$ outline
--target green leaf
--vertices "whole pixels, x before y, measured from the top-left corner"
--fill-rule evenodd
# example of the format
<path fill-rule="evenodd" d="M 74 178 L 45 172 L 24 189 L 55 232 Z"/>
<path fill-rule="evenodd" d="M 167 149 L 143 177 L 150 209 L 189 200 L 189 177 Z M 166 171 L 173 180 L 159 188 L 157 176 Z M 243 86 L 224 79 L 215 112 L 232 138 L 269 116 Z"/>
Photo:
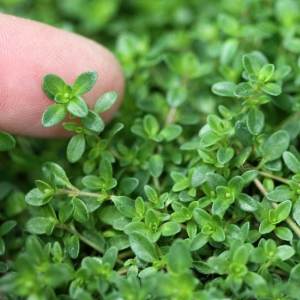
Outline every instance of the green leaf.
<path fill-rule="evenodd" d="M 113 178 L 113 172 L 111 163 L 108 159 L 104 158 L 103 158 L 100 163 L 99 171 L 101 175 L 101 179 L 103 183 L 103 186 L 105 190 L 109 190 L 113 188 L 117 185 L 117 183 L 116 179 Z"/>
<path fill-rule="evenodd" d="M 275 67 L 273 64 L 265 64 L 260 70 L 258 74 L 258 80 L 263 82 L 267 82 L 267 81 L 271 80 L 272 77 L 274 73 Z"/>
<path fill-rule="evenodd" d="M 206 148 L 216 144 L 216 143 L 220 141 L 221 137 L 219 135 L 212 131 L 208 131 L 202 135 L 201 138 L 200 142 L 201 146 L 205 147 Z"/>
<path fill-rule="evenodd" d="M 163 128 L 159 134 L 159 136 L 168 142 L 174 140 L 179 137 L 182 132 L 182 127 L 179 125 L 174 124 L 170 124 Z"/>
<path fill-rule="evenodd" d="M 289 280 L 298 283 L 300 278 L 300 265 L 299 263 L 293 267 L 290 272 L 290 276 Z"/>
<path fill-rule="evenodd" d="M 238 264 L 245 265 L 247 263 L 249 256 L 249 248 L 244 245 L 240 245 L 234 252 L 233 257 L 233 261 Z"/>
<path fill-rule="evenodd" d="M 180 106 L 186 101 L 187 97 L 187 92 L 186 87 L 178 85 L 180 86 L 173 87 L 168 91 L 167 96 L 167 102 L 170 107 L 176 108 Z"/>
<path fill-rule="evenodd" d="M 271 201 L 278 202 L 282 202 L 291 198 L 292 195 L 290 189 L 286 186 L 278 186 L 272 191 L 267 194 L 267 198 Z"/>
<path fill-rule="evenodd" d="M 45 127 L 51 127 L 59 123 L 64 120 L 67 114 L 67 112 L 65 106 L 62 104 L 52 104 L 54 105 L 50 105 L 43 114 L 42 119 L 42 125 Z"/>
<path fill-rule="evenodd" d="M 109 131 L 109 138 L 111 138 L 118 134 L 118 133 L 124 129 L 124 124 L 123 124 L 119 122 L 118 122 L 114 124 L 113 124 L 111 129 Z"/>
<path fill-rule="evenodd" d="M 52 189 L 51 185 L 44 181 L 40 180 L 36 180 L 35 183 L 38 189 L 43 193 L 48 194 L 49 192 L 53 192 L 53 187 Z"/>
<path fill-rule="evenodd" d="M 242 194 L 239 195 L 238 200 L 239 205 L 243 211 L 249 212 L 253 212 L 257 210 L 258 206 L 257 201 L 252 197 L 247 194 L 242 193 Z"/>
<path fill-rule="evenodd" d="M 41 192 L 38 188 L 35 188 L 26 194 L 25 199 L 26 203 L 33 206 L 42 206 L 48 203 L 51 199 L 54 193 L 54 191 L 50 189 L 48 193 Z"/>
<path fill-rule="evenodd" d="M 21 191 L 13 191 L 9 196 L 7 199 L 4 210 L 8 218 L 9 217 L 14 216 L 19 214 L 23 212 L 26 208 L 26 204 L 24 200 L 25 196 L 24 195 Z M 1 193 L 6 192 L 2 190 L 1 189 L 5 186 L 0 184 L 0 199 L 1 201 Z"/>
<path fill-rule="evenodd" d="M 152 209 L 150 209 L 146 212 L 145 217 L 145 223 L 146 227 L 150 229 L 152 232 L 156 232 L 160 223 L 160 221 L 158 217 L 156 212 Z"/>
<path fill-rule="evenodd" d="M 4 132 L 0 132 L 0 152 L 3 151 L 8 151 L 14 148 L 16 143 L 16 142 L 13 136 L 9 134 Z"/>
<path fill-rule="evenodd" d="M 135 215 L 135 205 L 133 200 L 125 196 L 112 196 L 111 199 L 120 213 L 126 217 L 131 218 L 133 218 Z"/>
<path fill-rule="evenodd" d="M 177 223 L 172 221 L 171 221 L 164 223 L 161 227 L 161 231 L 163 236 L 171 236 L 176 235 L 179 231 L 180 233 L 181 228 L 180 224 Z"/>
<path fill-rule="evenodd" d="M 236 39 L 228 39 L 222 46 L 220 58 L 220 63 L 224 65 L 226 65 L 230 63 L 233 60 L 238 48 L 239 41 Z"/>
<path fill-rule="evenodd" d="M 238 196 L 241 192 L 245 184 L 242 176 L 235 176 L 231 178 L 228 183 L 228 187 L 230 188 L 234 195 L 234 196 Z"/>
<path fill-rule="evenodd" d="M 293 247 L 286 245 L 282 245 L 277 248 L 277 256 L 283 261 L 284 261 L 292 257 L 295 253 L 295 251 Z"/>
<path fill-rule="evenodd" d="M 276 228 L 274 232 L 275 232 L 276 236 L 282 240 L 288 241 L 292 241 L 293 239 L 293 234 L 291 230 L 289 228 L 285 227 L 280 227 L 280 226 Z"/>
<path fill-rule="evenodd" d="M 163 158 L 158 154 L 151 156 L 150 160 L 149 161 L 149 168 L 150 174 L 154 177 L 159 177 L 162 173 L 164 166 Z"/>
<path fill-rule="evenodd" d="M 103 121 L 101 117 L 99 115 L 92 111 L 89 111 L 87 116 L 86 117 L 82 119 L 82 123 L 84 126 L 86 128 L 96 133 L 98 133 L 102 132 L 105 126 Z"/>
<path fill-rule="evenodd" d="M 54 228 L 57 221 L 53 218 L 41 217 L 36 217 L 29 219 L 29 220 L 26 225 L 26 228 L 30 233 L 35 234 L 41 235 L 42 234 L 46 234 L 50 235 L 52 232 Z"/>
<path fill-rule="evenodd" d="M 166 58 L 166 62 L 170 69 L 174 72 L 180 76 L 184 78 L 188 78 L 193 79 L 198 77 L 202 74 L 201 66 L 196 55 L 192 52 L 185 52 L 175 55 L 176 54 L 168 55 Z"/>
<path fill-rule="evenodd" d="M 74 97 L 67 105 L 67 110 L 74 116 L 81 118 L 83 118 L 87 116 L 89 111 L 86 102 L 80 97 Z"/>
<path fill-rule="evenodd" d="M 216 192 L 217 190 L 217 197 L 214 199 L 212 209 L 212 213 L 221 217 L 223 217 L 223 216 L 227 210 L 234 201 L 234 197 L 233 193 L 229 190 L 229 188 L 221 186 L 218 186 Z"/>
<path fill-rule="evenodd" d="M 96 102 L 94 109 L 96 113 L 102 113 L 108 110 L 113 106 L 116 101 L 118 97 L 118 96 L 117 92 L 113 91 L 109 91 L 109 92 L 104 93 Z"/>
<path fill-rule="evenodd" d="M 191 243 L 191 251 L 195 251 L 200 249 L 205 245 L 207 244 L 208 240 L 208 239 L 207 235 L 203 234 L 204 233 L 200 233 L 196 235 L 193 239 Z"/>
<path fill-rule="evenodd" d="M 105 264 L 109 264 L 109 265 L 112 269 L 115 265 L 117 261 L 118 257 L 118 249 L 115 247 L 109 247 L 105 252 L 102 259 Z"/>
<path fill-rule="evenodd" d="M 181 240 L 175 240 L 172 244 L 167 255 L 167 264 L 170 270 L 171 271 L 175 273 L 184 273 L 189 270 L 192 266 L 192 260 L 191 253 L 188 247 L 187 246 L 185 241 Z"/>
<path fill-rule="evenodd" d="M 284 44 L 284 48 L 293 53 L 298 54 L 300 53 L 300 39 L 296 37 L 290 37 L 286 36 L 288 37 L 284 40 L 283 46 Z M 298 10 L 298 6 L 296 9 Z"/>
<path fill-rule="evenodd" d="M 260 134 L 264 126 L 264 116 L 263 112 L 257 109 L 250 109 L 247 115 L 247 127 L 249 131 L 252 135 L 256 135 Z"/>
<path fill-rule="evenodd" d="M 267 294 L 268 292 L 268 287 L 266 282 L 264 278 L 260 275 L 256 273 L 252 272 L 249 271 L 245 277 L 244 276 L 245 281 L 253 290 L 258 291 L 262 291 L 263 294 Z"/>
<path fill-rule="evenodd" d="M 239 23 L 237 19 L 227 14 L 223 11 L 218 17 L 217 21 L 220 28 L 223 32 L 230 36 L 234 36 L 238 35 L 239 29 Z"/>
<path fill-rule="evenodd" d="M 294 202 L 293 209 L 293 215 L 292 213 L 293 218 L 300 227 L 300 199 L 298 199 L 298 200 Z"/>
<path fill-rule="evenodd" d="M 284 162 L 290 171 L 291 171 L 295 173 L 300 173 L 300 162 L 296 156 L 292 153 L 288 151 L 285 151 L 283 154 L 283 158 Z"/>
<path fill-rule="evenodd" d="M 0 256 L 4 254 L 6 249 L 4 240 L 0 237 Z"/>
<path fill-rule="evenodd" d="M 217 95 L 219 96 L 230 97 L 235 97 L 236 84 L 232 82 L 228 82 L 226 80 L 225 82 L 221 82 L 215 83 L 212 87 L 212 92 Z"/>
<path fill-rule="evenodd" d="M 59 242 L 57 241 L 56 240 L 53 244 L 51 251 L 51 252 L 53 256 L 54 261 L 62 261 L 63 259 L 63 250 Z"/>
<path fill-rule="evenodd" d="M 281 94 L 282 93 L 282 89 L 280 85 L 276 83 L 265 83 L 267 84 L 263 85 L 262 90 L 266 93 L 273 96 L 277 96 Z"/>
<path fill-rule="evenodd" d="M 214 114 L 209 114 L 207 118 L 207 122 L 209 126 L 210 129 L 215 133 L 219 134 L 223 134 L 224 132 L 224 123 L 222 119 L 218 116 Z"/>
<path fill-rule="evenodd" d="M 254 51 L 250 53 L 243 56 L 242 60 L 243 66 L 246 71 L 249 75 L 249 76 L 253 77 L 257 75 L 261 69 L 267 62 L 267 61 L 263 54 L 257 51 Z"/>
<path fill-rule="evenodd" d="M 59 220 L 63 223 L 64 223 L 70 219 L 73 214 L 74 210 L 74 206 L 72 201 L 68 201 L 61 204 L 59 211 Z"/>
<path fill-rule="evenodd" d="M 74 163 L 80 160 L 80 159 L 84 153 L 86 145 L 85 138 L 83 134 L 78 134 L 74 136 L 70 139 L 70 140 L 67 147 L 67 158 L 69 162 Z"/>
<path fill-rule="evenodd" d="M 157 192 L 150 186 L 146 185 L 144 188 L 145 193 L 149 201 L 153 203 L 157 203 L 159 199 L 158 196 Z"/>
<path fill-rule="evenodd" d="M 82 133 L 84 132 L 84 128 L 80 124 L 73 122 L 64 122 L 63 124 L 63 128 L 66 130 L 70 132 L 77 133 L 77 134 Z"/>
<path fill-rule="evenodd" d="M 66 250 L 68 254 L 72 259 L 76 259 L 78 257 L 80 249 L 80 244 L 78 236 L 72 235 L 64 239 L 65 243 Z"/>
<path fill-rule="evenodd" d="M 224 165 L 230 161 L 233 158 L 234 154 L 234 149 L 230 147 L 222 147 L 218 149 L 217 154 L 217 159 L 220 164 Z"/>
<path fill-rule="evenodd" d="M 91 190 L 96 190 L 94 191 L 100 190 L 104 190 L 105 188 L 104 186 L 105 184 L 102 179 L 101 181 L 100 178 L 94 175 L 88 175 L 82 178 L 82 184 L 87 188 Z"/>
<path fill-rule="evenodd" d="M 245 172 L 244 172 L 241 177 L 242 177 L 245 184 L 249 184 L 250 183 L 255 179 L 257 178 L 258 174 L 259 174 L 257 170 L 249 170 Z"/>
<path fill-rule="evenodd" d="M 10 220 L 6 221 L 0 225 L 0 237 L 8 234 L 17 224 L 17 222 L 13 220 Z"/>
<path fill-rule="evenodd" d="M 154 138 L 157 134 L 159 130 L 159 124 L 155 117 L 151 115 L 146 115 L 143 120 L 143 126 L 146 133 L 150 138 Z"/>
<path fill-rule="evenodd" d="M 188 188 L 190 184 L 190 182 L 189 178 L 178 172 L 172 172 L 171 175 L 172 178 L 175 183 L 172 188 L 172 189 L 174 192 L 178 192 L 184 190 Z"/>
<path fill-rule="evenodd" d="M 88 221 L 89 217 L 89 215 L 88 210 L 86 205 L 83 201 L 78 198 L 73 198 L 72 200 L 74 208 L 73 215 L 74 219 L 80 223 L 84 224 L 85 223 Z"/>
<path fill-rule="evenodd" d="M 287 200 L 282 202 L 276 207 L 275 211 L 275 215 L 277 219 L 277 222 L 275 223 L 279 223 L 285 220 L 289 216 L 292 206 L 292 204 L 290 200 Z"/>
<path fill-rule="evenodd" d="M 137 187 L 139 183 L 139 180 L 137 178 L 131 177 L 125 177 L 121 179 L 120 184 L 120 190 L 126 195 L 128 195 L 132 193 Z"/>
<path fill-rule="evenodd" d="M 262 153 L 264 161 L 266 162 L 274 160 L 280 158 L 284 151 L 286 151 L 289 145 L 290 140 L 289 136 L 287 132 L 283 130 L 279 130 L 271 135 L 267 139 L 262 146 Z"/>
<path fill-rule="evenodd" d="M 145 213 L 145 203 L 142 197 L 138 197 L 135 201 L 135 204 L 136 216 L 141 217 L 143 217 Z"/>
<path fill-rule="evenodd" d="M 79 75 L 76 80 L 72 87 L 72 91 L 77 95 L 81 95 L 86 93 L 90 91 L 92 89 L 96 82 L 98 77 L 97 72 L 86 72 Z"/>
<path fill-rule="evenodd" d="M 65 172 L 62 167 L 61 167 L 57 164 L 52 162 L 48 162 L 46 163 L 45 163 L 42 169 L 45 176 L 50 180 L 56 185 L 62 187 L 72 187 L 72 185 L 69 180 Z"/>
<path fill-rule="evenodd" d="M 206 223 L 211 223 L 212 221 L 212 216 L 207 212 L 203 209 L 199 208 L 197 208 L 193 211 L 193 215 L 196 222 L 201 226 L 206 225 Z"/>
<path fill-rule="evenodd" d="M 236 122 L 235 127 L 235 135 L 243 145 L 243 146 L 248 147 L 252 146 L 252 136 L 249 131 L 247 127 L 246 122 L 240 120 Z M 242 149 L 247 152 L 246 150 L 247 148 Z"/>
<path fill-rule="evenodd" d="M 251 96 L 253 92 L 253 88 L 252 87 L 249 83 L 245 82 L 242 82 L 237 85 L 234 94 L 235 92 L 235 96 L 240 97 L 247 97 Z"/>
<path fill-rule="evenodd" d="M 191 183 L 192 187 L 197 187 L 204 183 L 206 180 L 206 174 L 210 171 L 210 167 L 206 165 L 202 165 L 202 166 L 195 167 L 193 171 L 192 172 Z"/>
<path fill-rule="evenodd" d="M 43 80 L 43 89 L 46 93 L 51 99 L 54 99 L 55 96 L 60 93 L 64 93 L 66 89 L 67 86 L 65 82 L 61 78 L 56 75 L 52 74 L 49 74 L 45 76 Z"/>
<path fill-rule="evenodd" d="M 264 234 L 270 233 L 271 232 L 275 229 L 275 225 L 270 223 L 268 220 L 263 220 L 260 225 L 259 228 L 259 233 Z"/>
<path fill-rule="evenodd" d="M 155 247 L 151 241 L 146 237 L 143 235 L 139 233 L 134 233 L 130 234 L 129 239 L 130 246 L 133 251 L 136 255 L 137 257 L 146 262 L 152 263 L 150 262 L 152 262 L 158 258 L 157 253 Z"/>

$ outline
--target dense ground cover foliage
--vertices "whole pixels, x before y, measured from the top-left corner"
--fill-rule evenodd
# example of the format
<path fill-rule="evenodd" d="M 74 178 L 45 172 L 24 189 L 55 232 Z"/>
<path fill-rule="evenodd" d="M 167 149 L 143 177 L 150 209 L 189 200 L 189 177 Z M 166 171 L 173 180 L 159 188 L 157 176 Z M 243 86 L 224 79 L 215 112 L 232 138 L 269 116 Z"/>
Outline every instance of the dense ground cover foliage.
<path fill-rule="evenodd" d="M 281 0 L 159 1 L 75 0 L 53 1 L 1 0 L 3 11 L 25 16 L 77 32 L 106 44 L 115 51 L 123 66 L 127 83 L 127 89 L 123 106 L 112 123 L 105 125 L 99 114 L 109 109 L 118 97 L 114 91 L 101 95 L 94 108 L 87 108 L 83 95 L 92 88 L 97 79 L 95 72 L 80 73 L 75 83 L 66 83 L 55 74 L 46 75 L 42 88 L 53 102 L 41 117 L 44 127 L 63 122 L 65 129 L 75 133 L 69 141 L 42 141 L 0 133 L 0 273 L 0 297 L 7 299 L 79 299 L 126 299 L 222 300 L 229 299 L 300 299 L 300 154 L 298 150 L 300 127 L 299 69 L 300 39 L 300 3 L 296 0 Z M 64 120 L 70 113 L 78 122 Z"/>

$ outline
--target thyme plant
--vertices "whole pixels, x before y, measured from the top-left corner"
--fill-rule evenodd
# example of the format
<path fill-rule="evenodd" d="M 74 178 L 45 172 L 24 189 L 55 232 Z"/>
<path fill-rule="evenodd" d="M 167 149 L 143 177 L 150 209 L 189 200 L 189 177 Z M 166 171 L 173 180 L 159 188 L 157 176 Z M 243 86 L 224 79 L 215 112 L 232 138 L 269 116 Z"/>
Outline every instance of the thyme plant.
<path fill-rule="evenodd" d="M 297 0 L 257 1 L 151 1 L 123 3 L 119 1 L 69 1 L 44 3 L 45 15 L 41 14 L 38 6 L 32 5 L 31 10 L 38 19 L 62 25 L 64 20 L 77 31 L 94 37 L 103 32 L 108 40 L 117 39 L 115 50 L 123 66 L 127 81 L 127 91 L 121 111 L 111 123 L 105 125 L 100 115 L 111 108 L 119 96 L 113 91 L 100 95 L 94 107 L 88 107 L 83 95 L 92 89 L 97 79 L 97 73 L 90 71 L 80 74 L 72 85 L 53 73 L 45 76 L 41 87 L 53 102 L 41 117 L 43 126 L 50 127 L 60 123 L 72 134 L 68 141 L 47 141 L 42 143 L 1 132 L 0 219 L 0 292 L 2 298 L 39 300 L 58 299 L 191 300 L 300 299 L 300 207 L 299 98 L 300 8 Z M 23 2 L 5 5 L 8 11 L 21 10 L 25 16 L 31 14 Z M 98 7 L 94 15 L 90 9 L 94 5 Z M 121 13 L 125 5 L 128 10 Z"/>

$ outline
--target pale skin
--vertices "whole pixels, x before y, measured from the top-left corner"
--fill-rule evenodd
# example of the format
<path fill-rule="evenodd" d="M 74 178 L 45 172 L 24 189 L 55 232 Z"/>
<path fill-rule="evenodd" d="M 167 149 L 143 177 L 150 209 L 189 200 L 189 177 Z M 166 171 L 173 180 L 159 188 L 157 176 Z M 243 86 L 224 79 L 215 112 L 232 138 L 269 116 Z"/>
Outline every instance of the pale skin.
<path fill-rule="evenodd" d="M 112 90 L 117 91 L 119 95 L 119 100 L 111 110 L 104 115 L 106 122 L 110 119 L 119 106 L 123 95 L 124 81 L 120 66 L 112 53 L 102 46 L 86 38 L 40 23 L 2 14 L 0 14 L 0 130 L 6 131 L 20 135 L 40 137 L 58 137 L 66 135 L 61 125 L 51 128 L 43 128 L 40 121 L 43 112 L 47 106 L 54 103 L 44 95 L 41 86 L 43 77 L 49 73 L 57 74 L 68 83 L 72 83 L 79 74 L 86 71 L 95 71 L 99 73 L 99 78 L 93 90 L 84 96 L 91 107 L 102 93 Z"/>

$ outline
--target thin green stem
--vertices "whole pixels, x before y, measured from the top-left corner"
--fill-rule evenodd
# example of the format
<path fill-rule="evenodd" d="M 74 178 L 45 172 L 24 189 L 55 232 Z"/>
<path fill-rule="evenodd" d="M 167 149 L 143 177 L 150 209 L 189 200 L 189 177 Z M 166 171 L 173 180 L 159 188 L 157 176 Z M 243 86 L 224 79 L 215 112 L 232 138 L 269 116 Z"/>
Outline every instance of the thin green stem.
<path fill-rule="evenodd" d="M 65 224 L 59 224 L 55 227 L 57 227 L 66 231 L 77 236 L 81 241 L 95 250 L 101 254 L 105 253 L 104 252 L 103 249 L 102 249 L 96 244 L 83 235 L 79 233 L 73 224 L 72 224 L 69 226 Z M 122 258 L 130 254 L 128 252 L 124 252 L 124 253 L 119 255 L 117 261 L 118 263 L 122 265 L 123 263 Z M 132 255 L 132 252 L 131 253 Z"/>
<path fill-rule="evenodd" d="M 130 250 L 126 250 L 128 251 L 125 251 L 119 254 L 118 257 L 120 260 L 127 259 L 125 258 L 133 257 L 133 252 Z"/>
<path fill-rule="evenodd" d="M 176 119 L 177 109 L 176 107 L 171 107 L 168 112 L 167 117 L 166 115 L 165 125 L 168 125 L 174 123 Z M 181 84 L 183 87 L 187 87 L 188 83 L 188 78 L 182 78 L 181 80 Z"/>
<path fill-rule="evenodd" d="M 171 124 L 175 122 L 177 110 L 176 107 L 171 107 L 166 117 L 166 122 L 165 120 L 166 125 L 167 125 Z"/>
<path fill-rule="evenodd" d="M 89 192 L 81 191 L 77 189 L 60 189 L 56 191 L 56 195 L 67 195 L 71 197 L 82 196 L 97 198 L 99 198 L 101 195 L 98 193 Z"/>
<path fill-rule="evenodd" d="M 265 177 L 267 177 L 278 181 L 286 184 L 289 184 L 289 180 L 279 176 L 271 174 L 271 173 L 264 172 L 262 171 L 258 171 L 259 174 Z"/>
<path fill-rule="evenodd" d="M 294 232 L 296 234 L 299 239 L 300 237 L 300 229 L 299 227 L 292 218 L 288 217 L 285 221 Z M 262 183 L 257 179 L 255 179 L 254 182 L 259 191 L 265 196 L 267 196 L 267 192 Z M 272 206 L 273 208 L 277 208 L 277 204 L 273 202 L 272 201 Z"/>
<path fill-rule="evenodd" d="M 124 267 L 120 269 L 116 272 L 120 275 L 123 275 L 127 273 L 128 271 L 128 269 Z"/>
<path fill-rule="evenodd" d="M 159 191 L 160 191 L 160 185 L 159 181 L 157 177 L 153 177 L 153 180 L 155 188 Z"/>
<path fill-rule="evenodd" d="M 77 231 L 74 225 L 70 225 L 70 226 L 63 224 L 58 224 L 57 227 L 64 230 L 77 236 L 81 241 L 89 246 L 100 253 L 103 254 L 103 250 L 90 240 L 81 234 Z"/>
<path fill-rule="evenodd" d="M 286 220 L 286 222 L 295 233 L 298 237 L 299 239 L 300 237 L 300 229 L 298 225 L 289 217 Z"/>

